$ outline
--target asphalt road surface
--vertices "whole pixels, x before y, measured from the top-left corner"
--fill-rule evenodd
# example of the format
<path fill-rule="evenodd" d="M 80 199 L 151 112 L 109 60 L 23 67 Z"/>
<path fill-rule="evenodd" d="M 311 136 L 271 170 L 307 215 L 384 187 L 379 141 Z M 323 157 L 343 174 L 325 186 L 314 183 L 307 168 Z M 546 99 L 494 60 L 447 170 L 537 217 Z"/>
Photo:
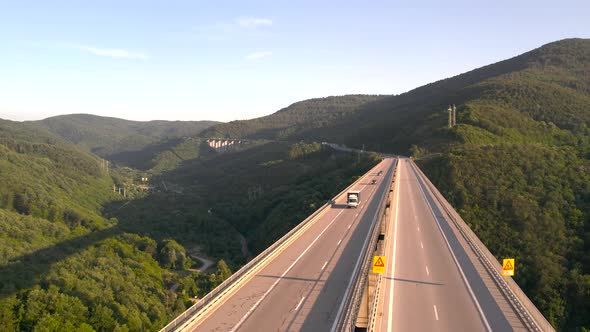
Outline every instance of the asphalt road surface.
<path fill-rule="evenodd" d="M 350 286 L 354 268 L 358 264 L 359 256 L 367 242 L 372 223 L 376 221 L 378 207 L 391 185 L 391 176 L 395 163 L 395 159 L 390 158 L 383 161 L 363 176 L 359 182 L 351 190 L 361 190 L 361 203 L 359 208 L 346 208 L 346 196 L 338 197 L 333 205 L 315 221 L 310 227 L 230 296 L 207 315 L 187 326 L 186 331 L 330 331 L 333 327 L 336 317 L 340 315 L 342 300 Z M 373 179 L 377 180 L 377 184 L 370 184 Z M 383 171 L 382 175 L 377 175 L 378 171 Z"/>
<path fill-rule="evenodd" d="M 388 261 L 386 272 L 383 276 L 377 315 L 376 331 L 510 331 L 518 328 L 519 320 L 511 319 L 517 323 L 509 322 L 507 315 L 514 318 L 514 313 L 507 313 L 509 306 L 499 304 L 502 300 L 494 297 L 469 258 L 456 233 L 452 231 L 451 226 L 435 203 L 434 199 L 426 186 L 419 180 L 411 162 L 406 159 L 400 159 L 395 185 L 392 205 L 394 209 L 388 222 L 387 239 L 385 251 Z"/>

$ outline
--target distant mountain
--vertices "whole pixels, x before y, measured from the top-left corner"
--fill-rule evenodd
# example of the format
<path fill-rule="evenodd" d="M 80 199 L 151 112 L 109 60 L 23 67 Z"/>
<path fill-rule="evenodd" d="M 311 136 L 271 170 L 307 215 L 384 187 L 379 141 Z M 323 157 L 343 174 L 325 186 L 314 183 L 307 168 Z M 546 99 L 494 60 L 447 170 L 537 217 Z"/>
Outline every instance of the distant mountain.
<path fill-rule="evenodd" d="M 266 117 L 213 126 L 201 134 L 225 137 L 251 137 L 290 140 L 329 141 L 368 149 L 411 155 L 416 158 L 432 180 L 497 257 L 516 257 L 521 267 L 516 280 L 558 330 L 590 329 L 590 188 L 590 46 L 590 39 L 567 39 L 548 44 L 519 56 L 429 84 L 397 96 L 346 96 L 302 101 Z M 457 108 L 457 125 L 449 129 L 447 108 L 454 103 Z"/>
<path fill-rule="evenodd" d="M 375 162 L 372 155 L 356 164 L 356 157 L 326 149 L 316 142 L 327 141 L 412 156 L 496 257 L 515 257 L 519 267 L 515 279 L 558 331 L 590 329 L 590 155 L 590 40 L 568 39 L 549 44 L 510 59 L 420 87 L 398 96 L 373 96 L 357 95 L 321 98 L 299 102 L 266 117 L 228 123 L 138 122 L 84 115 L 68 115 L 32 122 L 0 121 L 0 253 L 0 330 L 84 330 L 89 323 L 97 330 L 156 330 L 175 314 L 181 312 L 190 297 L 218 285 L 217 275 L 174 273 L 187 263 L 183 248 L 167 240 L 173 238 L 217 258 L 227 258 L 233 268 L 246 260 L 242 240 L 256 254 Z M 154 169 L 149 182 L 156 189 L 150 194 L 136 190 L 131 201 L 112 191 L 113 184 L 133 190 L 140 172 L 125 168 L 112 168 L 109 173 L 96 155 L 143 170 Z M 217 154 L 202 143 L 208 137 L 263 138 L 233 153 Z M 448 129 L 446 108 L 451 104 L 457 105 L 457 125 Z"/>
<path fill-rule="evenodd" d="M 122 201 L 129 203 L 130 199 L 146 196 L 132 185 L 136 179 L 135 173 L 128 169 L 108 168 L 103 160 L 35 123 L 0 120 L 0 331 L 156 331 L 186 308 L 185 304 L 190 303 L 185 287 L 195 294 L 199 290 L 192 279 L 183 280 L 174 274 L 176 269 L 186 269 L 191 263 L 187 258 L 183 247 L 169 239 L 157 242 L 142 230 L 132 234 L 125 230 L 137 228 L 126 220 L 108 219 L 102 213 L 105 206 Z M 198 287 L 204 291 L 218 284 L 217 278 L 211 281 L 208 274 L 202 274 L 212 285 Z M 126 194 L 115 192 L 113 187 L 124 187 Z M 169 289 L 172 284 L 181 285 L 177 291 Z"/>
<path fill-rule="evenodd" d="M 126 164 L 129 160 L 127 153 L 135 153 L 134 159 L 141 158 L 149 160 L 158 152 L 177 144 L 177 139 L 189 136 L 195 136 L 203 130 L 219 122 L 211 121 L 153 121 L 145 122 L 124 120 L 116 118 L 104 117 L 86 114 L 73 114 L 53 117 L 38 121 L 31 122 L 54 134 L 101 157 Z"/>
<path fill-rule="evenodd" d="M 202 132 L 200 136 L 211 138 L 248 138 L 285 139 L 300 138 L 302 132 L 318 128 L 323 128 L 340 121 L 361 110 L 366 104 L 383 99 L 386 96 L 356 95 L 348 95 L 337 97 L 329 97 L 307 100 L 295 103 L 271 115 L 249 120 L 233 121 L 213 126 Z"/>
<path fill-rule="evenodd" d="M 108 190 L 112 185 L 112 181 L 98 158 L 52 134 L 29 123 L 0 120 L 0 164 L 2 165 L 0 175 L 0 208 L 57 220 L 66 220 L 68 214 L 88 215 L 88 219 L 97 219 L 96 211 L 101 203 L 113 199 Z M 71 190 L 88 196 L 84 199 L 80 195 L 70 196 Z M 104 222 L 96 220 L 99 229 Z M 99 186 L 107 191 L 97 190 Z"/>
<path fill-rule="evenodd" d="M 271 115 L 256 119 L 231 122 L 214 126 L 204 131 L 201 136 L 276 138 L 298 140 L 303 139 L 338 142 L 357 147 L 364 145 L 371 149 L 407 154 L 412 144 L 426 146 L 432 149 L 440 148 L 458 139 L 444 130 L 447 120 L 446 108 L 451 104 L 458 104 L 460 117 L 464 115 L 465 108 L 470 101 L 485 98 L 505 103 L 519 102 L 514 111 L 538 121 L 552 122 L 563 128 L 571 128 L 590 119 L 590 110 L 586 107 L 590 82 L 588 63 L 589 40 L 579 39 L 570 39 L 549 44 L 516 57 L 477 69 L 457 76 L 432 83 L 397 96 L 348 96 L 314 99 L 296 103 Z M 534 94 L 539 98 L 526 99 L 518 98 Z M 561 100 L 565 108 L 556 108 Z"/>

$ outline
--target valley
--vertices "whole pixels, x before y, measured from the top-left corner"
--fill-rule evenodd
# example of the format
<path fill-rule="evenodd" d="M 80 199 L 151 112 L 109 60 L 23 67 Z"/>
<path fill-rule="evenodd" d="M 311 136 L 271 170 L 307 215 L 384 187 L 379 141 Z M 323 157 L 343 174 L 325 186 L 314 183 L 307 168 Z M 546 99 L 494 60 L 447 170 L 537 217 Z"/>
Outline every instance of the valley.
<path fill-rule="evenodd" d="M 411 156 L 496 257 L 515 257 L 521 266 L 515 280 L 558 331 L 590 329 L 590 66 L 590 39 L 568 39 L 551 43 L 521 55 L 396 95 L 354 95 L 325 97 L 298 102 L 265 117 L 221 123 L 210 121 L 162 121 L 140 122 L 80 114 L 58 116 L 38 121 L 17 122 L 0 119 L 0 325 L 5 330 L 37 331 L 48 330 L 111 331 L 157 330 L 189 306 L 195 297 L 202 297 L 382 159 L 374 152 Z M 207 140 L 222 138 L 248 141 L 225 152 L 211 147 Z M 454 103 L 457 108 L 457 125 L 448 127 L 446 108 Z M 340 151 L 320 142 L 330 142 L 373 153 Z"/>

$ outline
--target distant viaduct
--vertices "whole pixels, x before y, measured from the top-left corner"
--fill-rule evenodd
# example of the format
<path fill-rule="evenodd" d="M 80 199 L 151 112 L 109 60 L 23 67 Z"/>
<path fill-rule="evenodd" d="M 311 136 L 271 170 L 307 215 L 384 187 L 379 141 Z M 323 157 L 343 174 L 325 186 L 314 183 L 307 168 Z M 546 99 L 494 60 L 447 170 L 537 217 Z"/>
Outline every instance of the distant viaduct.
<path fill-rule="evenodd" d="M 243 139 L 220 139 L 212 138 L 206 140 L 207 144 L 212 148 L 218 152 L 224 152 L 233 150 L 238 147 L 248 143 L 248 141 Z"/>

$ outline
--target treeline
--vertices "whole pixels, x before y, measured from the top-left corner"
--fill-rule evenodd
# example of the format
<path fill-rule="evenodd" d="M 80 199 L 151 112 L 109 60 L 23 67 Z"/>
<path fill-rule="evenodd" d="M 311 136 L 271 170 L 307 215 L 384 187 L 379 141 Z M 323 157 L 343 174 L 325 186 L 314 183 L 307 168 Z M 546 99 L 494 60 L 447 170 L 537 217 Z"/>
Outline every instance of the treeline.
<path fill-rule="evenodd" d="M 220 263 L 221 271 L 210 274 L 191 272 L 187 270 L 193 263 L 183 247 L 172 239 L 161 238 L 157 241 L 149 237 L 126 233 L 125 221 L 120 222 L 114 218 L 106 219 L 101 212 L 103 205 L 121 200 L 123 196 L 113 193 L 112 174 L 120 181 L 127 181 L 125 172 L 107 171 L 106 163 L 30 124 L 0 121 L 0 331 L 134 331 L 157 330 L 192 303 L 187 299 L 208 292 L 230 274 L 227 265 Z M 192 291 L 179 290 L 181 284 L 188 284 L 187 274 L 193 279 Z"/>
<path fill-rule="evenodd" d="M 207 293 L 232 274 L 225 262 L 219 262 L 217 270 L 211 274 L 186 271 L 193 263 L 183 247 L 175 241 L 169 239 L 158 242 L 150 238 L 131 234 L 106 231 L 77 236 L 65 226 L 57 223 L 0 209 L 0 293 L 0 329 L 8 331 L 132 331 L 157 330 L 193 303 L 190 299 Z"/>
<path fill-rule="evenodd" d="M 571 149 L 552 148 L 539 146 L 502 144 L 494 147 L 475 147 L 454 151 L 449 155 L 430 161 L 427 172 L 465 220 L 497 258 L 515 257 L 519 267 L 515 279 L 532 300 L 555 326 L 566 328 L 587 326 L 590 313 L 590 283 L 589 266 L 590 248 L 586 244 L 590 235 L 589 221 L 590 201 L 590 174 L 584 170 L 590 167 L 590 162 L 579 159 Z"/>
<path fill-rule="evenodd" d="M 551 323 L 560 331 L 578 330 L 583 331 L 590 329 L 590 216 L 590 129 L 590 81 L 585 73 L 590 69 L 590 42 L 586 40 L 569 40 L 548 45 L 519 58 L 522 64 L 520 69 L 491 78 L 461 91 L 464 101 L 458 104 L 458 125 L 451 129 L 444 128 L 444 118 L 439 121 L 439 140 L 448 139 L 448 143 L 443 145 L 425 143 L 412 149 L 427 174 L 491 251 L 498 259 L 515 256 L 518 268 L 515 279 Z"/>
<path fill-rule="evenodd" d="M 364 95 L 347 95 L 345 96 L 320 98 L 307 100 L 295 103 L 271 115 L 255 119 L 234 121 L 213 126 L 203 131 L 199 136 L 204 137 L 257 138 L 286 140 L 301 139 L 308 139 L 313 137 L 304 137 L 299 134 L 306 129 L 321 128 L 343 119 L 352 114 L 361 110 L 365 104 L 384 98 L 384 96 Z"/>
<path fill-rule="evenodd" d="M 148 234 L 155 238 L 173 238 L 186 245 L 195 244 L 205 253 L 212 257 L 225 259 L 233 269 L 247 262 L 240 240 L 240 236 L 246 237 L 249 249 L 255 253 L 262 250 L 353 181 L 354 177 L 363 173 L 377 162 L 376 156 L 364 157 L 358 163 L 357 156 L 325 149 L 319 143 L 296 143 L 292 144 L 275 142 L 254 146 L 245 150 L 186 162 L 179 168 L 159 176 L 154 181 L 167 183 L 169 191 L 155 193 L 144 199 L 125 204 L 115 203 L 107 209 L 109 215 L 125 221 L 126 232 Z"/>
<path fill-rule="evenodd" d="M 156 147 L 164 142 L 190 136 L 194 136 L 203 130 L 217 123 L 213 121 L 154 121 L 144 122 L 97 116 L 88 114 L 72 114 L 53 117 L 29 123 L 34 126 L 45 129 L 54 135 L 63 139 L 99 156 L 112 160 L 124 153 L 132 153 Z M 134 160 L 118 160 L 121 162 Z"/>

